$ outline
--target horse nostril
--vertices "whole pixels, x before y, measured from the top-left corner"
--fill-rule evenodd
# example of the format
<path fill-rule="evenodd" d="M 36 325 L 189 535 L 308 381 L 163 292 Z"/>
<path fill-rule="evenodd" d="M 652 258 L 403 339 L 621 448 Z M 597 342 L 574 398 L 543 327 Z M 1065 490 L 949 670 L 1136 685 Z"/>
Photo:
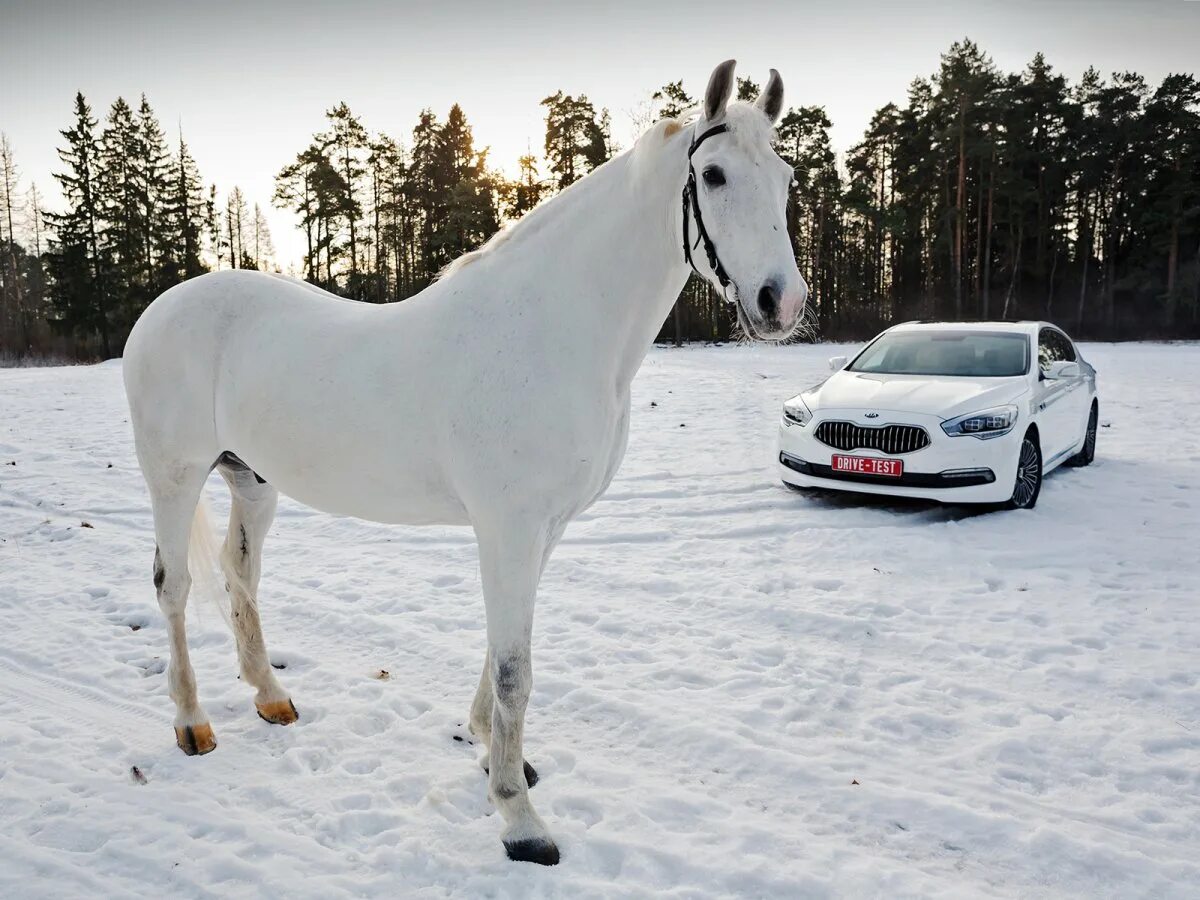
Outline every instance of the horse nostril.
<path fill-rule="evenodd" d="M 764 318 L 773 320 L 778 315 L 780 303 L 780 288 L 773 282 L 768 282 L 761 287 L 757 299 L 759 308 Z"/>

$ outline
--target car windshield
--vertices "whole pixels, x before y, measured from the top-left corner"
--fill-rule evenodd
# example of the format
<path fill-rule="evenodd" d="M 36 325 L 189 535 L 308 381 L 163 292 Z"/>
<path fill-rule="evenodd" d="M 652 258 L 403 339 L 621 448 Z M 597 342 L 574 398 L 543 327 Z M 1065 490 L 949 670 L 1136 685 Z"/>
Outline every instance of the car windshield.
<path fill-rule="evenodd" d="M 1029 367 L 1029 337 L 1023 334 L 998 332 L 929 330 L 891 332 L 883 335 L 867 347 L 848 367 L 850 371 L 867 373 L 985 377 L 1011 377 L 1025 374 Z"/>

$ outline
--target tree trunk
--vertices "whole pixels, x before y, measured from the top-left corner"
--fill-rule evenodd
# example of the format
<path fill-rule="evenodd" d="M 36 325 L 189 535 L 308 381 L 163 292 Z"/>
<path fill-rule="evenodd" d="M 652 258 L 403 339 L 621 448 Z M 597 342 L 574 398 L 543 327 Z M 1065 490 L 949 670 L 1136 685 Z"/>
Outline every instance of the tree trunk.
<path fill-rule="evenodd" d="M 1081 334 L 1085 307 L 1091 248 L 1093 222 L 1089 214 L 1089 201 L 1087 195 L 1084 196 L 1082 215 L 1083 219 L 1081 230 L 1080 241 L 1082 248 L 1083 263 L 1076 319 L 1076 332 Z"/>
<path fill-rule="evenodd" d="M 959 100 L 959 133 L 957 185 L 955 207 L 955 228 L 953 254 L 955 315 L 957 320 L 962 318 L 962 272 L 965 176 L 966 165 L 965 150 L 965 100 Z"/>
<path fill-rule="evenodd" d="M 975 210 L 976 220 L 975 255 L 973 273 L 975 309 L 978 316 L 982 305 L 981 293 L 982 259 L 981 260 L 983 240 L 982 232 L 984 217 L 982 213 L 983 205 L 983 194 L 982 159 L 979 166 L 979 175 Z"/>
<path fill-rule="evenodd" d="M 994 206 L 995 166 L 996 151 L 993 149 L 989 171 L 989 181 L 987 205 L 985 245 L 983 263 L 983 276 L 981 306 L 981 312 L 982 318 L 987 319 L 990 314 L 990 293 L 993 217 Z"/>
<path fill-rule="evenodd" d="M 1002 321 L 1008 319 L 1020 272 L 1021 264 L 1021 256 L 1024 236 L 1023 231 L 1023 219 L 1018 226 L 1015 255 L 1011 279 L 1006 295 L 1001 317 Z"/>
<path fill-rule="evenodd" d="M 1053 321 L 1052 317 L 1052 313 L 1054 293 L 1054 284 L 1059 254 L 1058 249 L 1056 246 L 1052 260 L 1052 264 L 1048 281 L 1048 290 L 1045 311 L 1045 316 L 1048 321 Z"/>

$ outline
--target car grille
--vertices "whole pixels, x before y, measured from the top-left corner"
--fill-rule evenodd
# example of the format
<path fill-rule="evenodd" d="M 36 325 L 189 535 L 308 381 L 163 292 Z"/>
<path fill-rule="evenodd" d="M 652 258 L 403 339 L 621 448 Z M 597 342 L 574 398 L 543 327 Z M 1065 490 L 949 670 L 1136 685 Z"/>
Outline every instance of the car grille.
<path fill-rule="evenodd" d="M 823 421 L 816 427 L 815 436 L 822 443 L 840 450 L 871 449 L 890 454 L 903 454 L 922 449 L 930 444 L 930 438 L 923 427 L 893 424 L 874 427 L 864 427 L 851 422 L 839 421 Z"/>

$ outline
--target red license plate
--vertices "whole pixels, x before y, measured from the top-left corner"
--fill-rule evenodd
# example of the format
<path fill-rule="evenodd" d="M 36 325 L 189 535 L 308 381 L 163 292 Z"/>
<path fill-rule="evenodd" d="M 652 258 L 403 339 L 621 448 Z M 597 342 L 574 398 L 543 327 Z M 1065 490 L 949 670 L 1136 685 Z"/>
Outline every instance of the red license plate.
<path fill-rule="evenodd" d="M 832 468 L 834 472 L 842 472 L 899 478 L 903 473 L 903 464 L 901 460 L 833 454 L 832 459 Z"/>

